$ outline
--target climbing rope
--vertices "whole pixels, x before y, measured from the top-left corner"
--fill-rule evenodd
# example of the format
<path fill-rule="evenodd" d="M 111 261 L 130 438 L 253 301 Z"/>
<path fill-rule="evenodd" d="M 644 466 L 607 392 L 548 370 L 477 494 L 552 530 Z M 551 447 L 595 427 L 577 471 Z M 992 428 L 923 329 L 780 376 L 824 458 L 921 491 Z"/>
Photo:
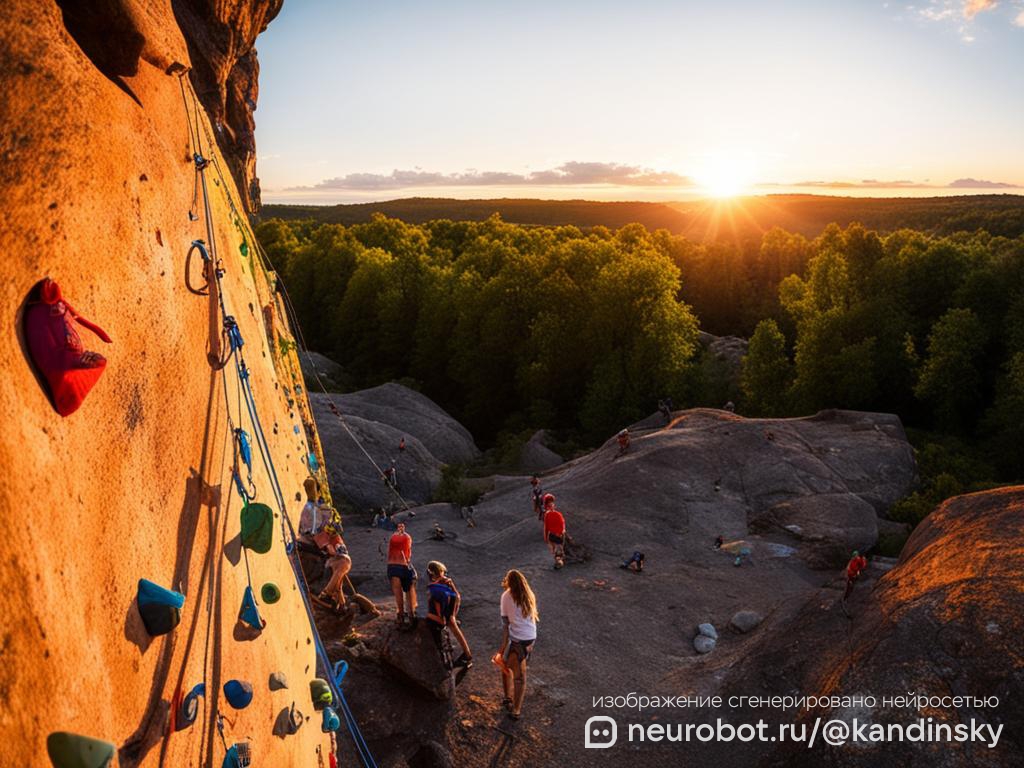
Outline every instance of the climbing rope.
<path fill-rule="evenodd" d="M 217 157 L 212 152 L 209 160 L 200 156 L 204 166 L 196 172 L 202 180 L 205 210 L 209 213 L 204 171 L 207 165 L 212 166 L 217 176 L 235 222 L 243 232 L 243 240 L 247 232 L 256 247 L 256 252 L 264 272 L 272 272 L 276 277 L 276 285 L 280 287 L 289 323 L 296 334 L 301 349 L 309 364 L 319 388 L 327 398 L 327 407 L 338 420 L 344 430 L 373 467 L 380 478 L 386 481 L 388 477 L 352 430 L 341 412 L 329 398 L 329 393 L 321 377 L 307 345 L 290 296 L 278 272 L 249 225 L 248 217 L 241 213 L 235 203 L 222 168 Z M 410 506 L 393 483 L 386 482 L 386 486 L 396 497 L 403 510 L 410 510 Z M 207 132 L 208 145 L 214 146 L 213 137 Z M 196 133 L 200 131 L 200 124 L 197 117 Z M 217 258 L 211 246 L 211 258 Z M 195 94 L 190 85 L 194 105 Z M 206 125 L 201 125 L 202 130 L 206 131 Z M 247 247 L 243 255 L 248 255 Z M 186 281 L 188 273 L 186 267 Z"/>
<path fill-rule="evenodd" d="M 198 247 L 204 258 L 208 290 L 216 293 L 228 351 L 222 359 L 218 355 L 219 368 L 223 371 L 230 359 L 234 360 L 239 393 L 249 415 L 257 448 L 271 484 L 271 488 L 281 515 L 282 539 L 296 578 L 313 635 L 316 653 L 319 662 L 326 672 L 333 695 L 341 707 L 351 736 L 365 768 L 376 768 L 376 764 L 340 687 L 339 663 L 332 669 L 326 649 L 319 634 L 309 596 L 309 590 L 299 558 L 295 531 L 287 512 L 286 504 L 267 439 L 260 420 L 243 351 L 244 342 L 237 324 L 228 312 L 225 304 L 221 270 L 217 261 L 213 228 L 213 217 L 204 173 L 209 163 L 200 153 L 199 145 L 195 145 L 194 160 L 202 194 L 209 249 Z M 222 373 L 226 410 L 235 448 L 235 476 L 243 502 L 247 500 L 248 494 L 241 481 L 238 463 L 239 457 L 247 465 L 251 484 L 252 448 L 242 427 L 235 425 L 230 412 L 226 373 Z M 225 747 L 222 718 L 218 715 L 217 727 Z M 247 579 L 251 587 L 251 576 L 247 553 L 245 553 Z"/>

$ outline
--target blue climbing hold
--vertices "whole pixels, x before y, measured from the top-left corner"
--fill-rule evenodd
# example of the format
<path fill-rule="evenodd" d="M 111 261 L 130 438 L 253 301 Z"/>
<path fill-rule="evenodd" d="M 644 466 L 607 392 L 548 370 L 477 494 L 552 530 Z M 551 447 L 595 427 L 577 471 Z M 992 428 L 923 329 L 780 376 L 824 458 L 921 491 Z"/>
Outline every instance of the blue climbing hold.
<path fill-rule="evenodd" d="M 266 627 L 266 623 L 259 613 L 252 588 L 247 586 L 244 592 L 242 603 L 239 615 L 239 619 L 254 629 L 261 630 Z"/>
<path fill-rule="evenodd" d="M 115 746 L 111 743 L 67 732 L 53 732 L 47 738 L 47 753 L 52 763 L 55 768 L 106 768 L 111 765 L 115 752 Z"/>
<path fill-rule="evenodd" d="M 224 685 L 224 694 L 229 704 L 236 709 L 243 709 L 248 706 L 253 697 L 253 689 L 251 684 L 245 681 L 233 680 L 229 680 Z"/>
<path fill-rule="evenodd" d="M 340 718 L 332 707 L 328 706 L 323 709 L 321 731 L 327 733 L 336 731 L 341 727 Z"/>
<path fill-rule="evenodd" d="M 308 466 L 312 472 L 317 472 L 319 468 L 318 461 L 314 453 L 309 451 L 308 456 Z"/>
<path fill-rule="evenodd" d="M 299 435 L 300 433 L 300 429 L 298 425 L 293 425 L 293 430 L 295 435 Z"/>
<path fill-rule="evenodd" d="M 198 701 L 199 697 L 205 696 L 205 683 L 197 683 L 185 697 L 182 703 L 178 716 L 177 730 L 181 730 L 189 726 L 195 722 L 198 714 Z"/>

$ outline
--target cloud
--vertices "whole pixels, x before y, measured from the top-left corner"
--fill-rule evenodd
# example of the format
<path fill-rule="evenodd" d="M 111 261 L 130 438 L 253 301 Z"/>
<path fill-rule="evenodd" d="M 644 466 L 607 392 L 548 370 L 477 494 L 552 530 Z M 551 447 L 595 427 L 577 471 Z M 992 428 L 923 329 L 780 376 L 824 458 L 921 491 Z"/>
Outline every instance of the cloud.
<path fill-rule="evenodd" d="M 973 19 L 979 13 L 996 8 L 997 3 L 996 0 L 966 0 L 963 4 L 962 15 L 967 19 Z"/>
<path fill-rule="evenodd" d="M 522 174 L 500 171 L 478 171 L 472 168 L 464 172 L 447 174 L 419 170 L 394 170 L 388 174 L 366 173 L 353 173 L 325 180 L 311 187 L 296 187 L 289 191 L 318 190 L 388 190 L 415 187 L 495 186 L 598 185 L 614 185 L 644 187 L 686 187 L 695 185 L 691 178 L 670 171 L 658 171 L 644 167 L 611 163 L 570 161 L 555 168 Z"/>
<path fill-rule="evenodd" d="M 909 180 L 900 180 L 882 181 L 874 179 L 866 179 L 859 182 L 843 181 L 804 181 L 798 182 L 793 186 L 806 187 L 818 187 L 834 189 L 859 188 L 882 189 L 921 188 L 928 188 L 933 186 Z"/>
<path fill-rule="evenodd" d="M 800 187 L 814 187 L 832 189 L 1018 189 L 1021 185 L 1012 183 L 988 181 L 971 178 L 962 178 L 945 185 L 907 180 L 887 180 L 865 179 L 859 182 L 810 180 L 798 182 L 791 186 Z"/>
<path fill-rule="evenodd" d="M 1019 27 L 1024 28 L 1024 10 L 1021 10 L 1014 18 L 1012 22 L 1015 26 Z"/>
<path fill-rule="evenodd" d="M 976 39 L 972 28 L 976 18 L 979 14 L 994 10 L 998 5 L 997 0 L 931 0 L 922 7 L 914 6 L 907 6 L 908 11 L 915 12 L 921 17 L 929 21 L 956 24 L 958 32 L 963 42 L 970 43 Z"/>
<path fill-rule="evenodd" d="M 961 178 L 949 183 L 948 188 L 987 189 L 1019 188 L 1019 185 L 1010 183 L 1000 182 L 995 182 L 987 180 L 980 180 L 972 178 Z"/>

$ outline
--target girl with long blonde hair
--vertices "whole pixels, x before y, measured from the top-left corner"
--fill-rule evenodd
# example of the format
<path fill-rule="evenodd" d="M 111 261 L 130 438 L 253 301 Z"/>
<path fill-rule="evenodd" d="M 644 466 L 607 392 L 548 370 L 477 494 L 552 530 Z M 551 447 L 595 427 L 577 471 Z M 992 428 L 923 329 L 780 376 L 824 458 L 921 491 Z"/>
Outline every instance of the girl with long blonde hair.
<path fill-rule="evenodd" d="M 503 631 L 501 646 L 496 657 L 500 662 L 504 694 L 503 704 L 512 719 L 519 719 L 525 691 L 527 664 L 537 637 L 536 627 L 539 617 L 535 596 L 525 577 L 520 571 L 513 569 L 507 572 L 502 582 L 503 591 L 500 602 Z"/>

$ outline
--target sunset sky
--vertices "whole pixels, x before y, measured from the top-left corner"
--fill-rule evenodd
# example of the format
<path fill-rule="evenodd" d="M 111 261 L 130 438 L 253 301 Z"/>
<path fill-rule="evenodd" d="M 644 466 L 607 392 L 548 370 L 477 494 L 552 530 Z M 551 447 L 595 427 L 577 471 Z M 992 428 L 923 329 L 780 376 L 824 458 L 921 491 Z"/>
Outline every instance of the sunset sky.
<path fill-rule="evenodd" d="M 267 202 L 361 202 L 411 196 L 564 198 L 666 200 L 705 195 L 786 191 L 882 195 L 1019 192 L 1024 180 L 1024 0 L 933 0 L 914 4 L 841 0 L 782 0 L 778 2 L 556 2 L 344 2 L 337 0 L 291 0 L 258 41 L 261 70 L 257 121 L 258 169 Z"/>

